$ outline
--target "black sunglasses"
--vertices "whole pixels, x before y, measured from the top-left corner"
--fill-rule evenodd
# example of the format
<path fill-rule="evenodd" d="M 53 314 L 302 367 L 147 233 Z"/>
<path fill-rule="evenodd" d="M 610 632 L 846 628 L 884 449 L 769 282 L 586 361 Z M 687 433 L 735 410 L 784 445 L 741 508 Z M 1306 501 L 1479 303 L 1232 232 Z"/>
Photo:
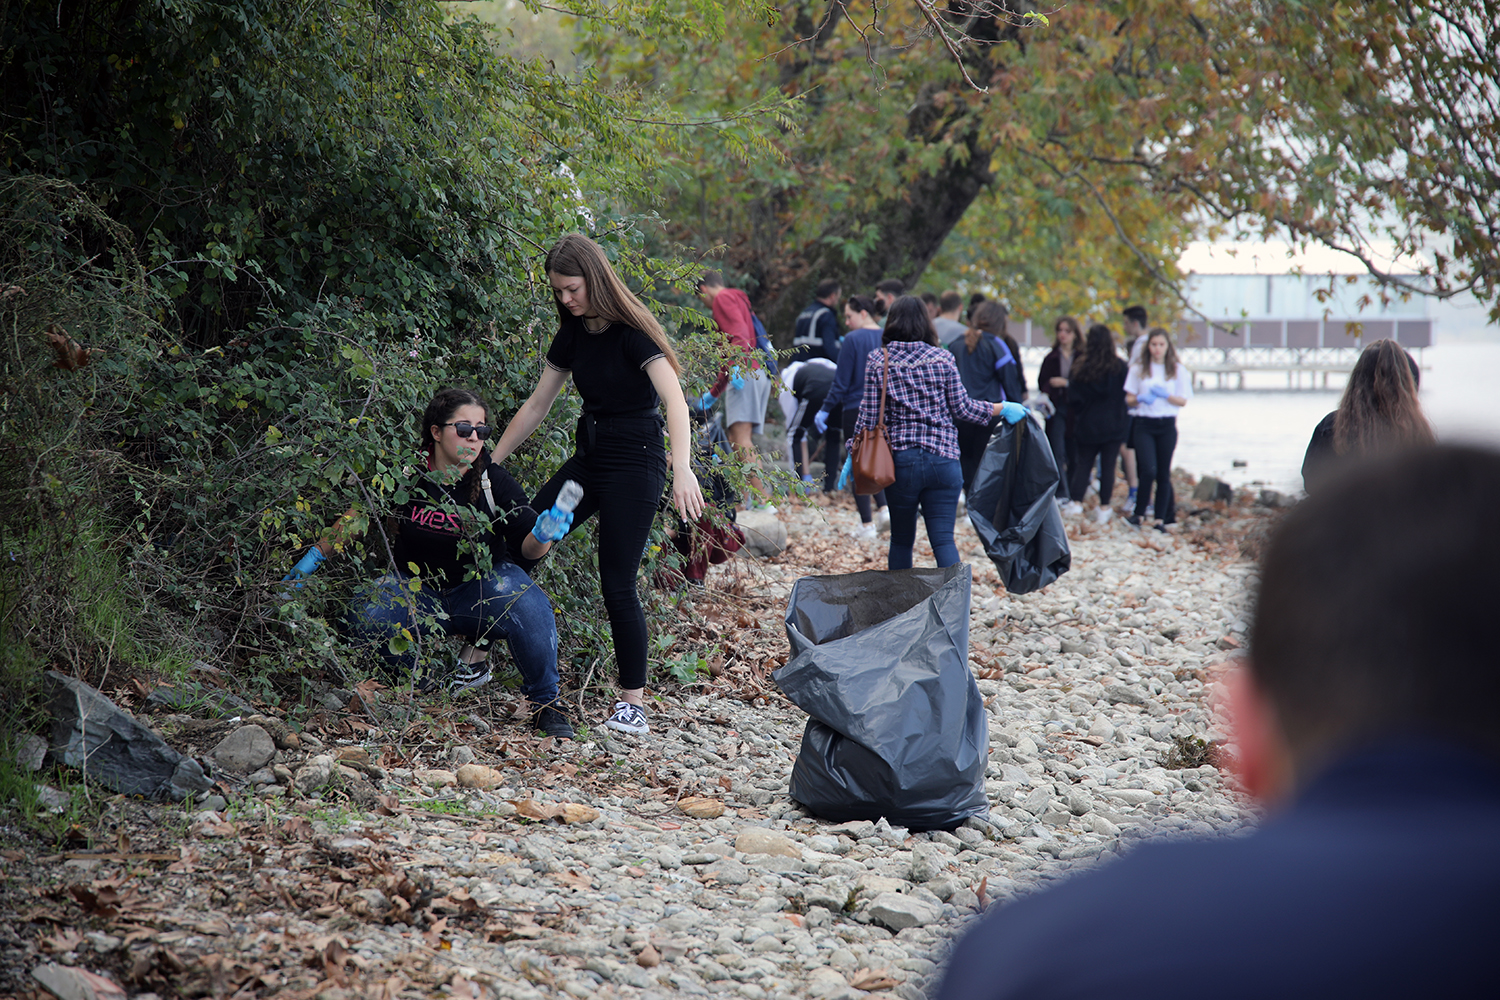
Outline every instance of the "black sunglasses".
<path fill-rule="evenodd" d="M 486 424 L 473 424 L 467 421 L 448 422 L 440 426 L 453 426 L 458 438 L 466 438 L 475 433 L 480 440 L 486 440 L 491 432 L 491 427 Z"/>

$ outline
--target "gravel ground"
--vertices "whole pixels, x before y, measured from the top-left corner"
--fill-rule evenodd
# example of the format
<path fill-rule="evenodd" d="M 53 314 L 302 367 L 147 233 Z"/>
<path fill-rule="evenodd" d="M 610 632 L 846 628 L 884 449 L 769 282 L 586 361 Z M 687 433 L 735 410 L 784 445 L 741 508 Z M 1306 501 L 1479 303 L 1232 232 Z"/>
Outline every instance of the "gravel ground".
<path fill-rule="evenodd" d="M 403 717 L 394 698 L 343 742 L 277 737 L 280 750 L 223 809 L 197 811 L 168 843 L 170 865 L 126 856 L 25 858 L 48 921 L 16 904 L 13 958 L 94 969 L 139 990 L 171 995 L 429 996 L 632 997 L 726 994 L 748 997 L 924 997 L 932 992 L 951 941 L 978 912 L 1116 855 L 1146 837 L 1235 834 L 1255 819 L 1232 779 L 1200 760 L 1223 735 L 1214 719 L 1216 676 L 1242 641 L 1253 565 L 1240 556 L 1240 541 L 1266 519 L 1249 505 L 1208 510 L 1177 535 L 1073 521 L 1073 570 L 1041 594 L 996 594 L 995 577 L 966 524 L 959 548 L 975 568 L 970 657 L 990 713 L 989 818 L 946 832 L 912 834 L 881 821 L 831 824 L 809 816 L 785 792 L 805 719 L 765 677 L 786 656 L 779 618 L 793 581 L 808 573 L 884 567 L 885 540 L 854 541 L 852 502 L 784 505 L 790 547 L 773 561 L 736 560 L 711 570 L 707 588 L 679 606 L 684 632 L 725 638 L 714 681 L 670 689 L 654 703 L 650 736 L 619 738 L 596 724 L 575 743 L 536 740 L 505 720 L 504 697 Z M 920 530 L 916 564 L 933 564 Z M 389 749 L 393 725 L 408 750 Z M 410 749 L 414 724 L 431 730 Z"/>

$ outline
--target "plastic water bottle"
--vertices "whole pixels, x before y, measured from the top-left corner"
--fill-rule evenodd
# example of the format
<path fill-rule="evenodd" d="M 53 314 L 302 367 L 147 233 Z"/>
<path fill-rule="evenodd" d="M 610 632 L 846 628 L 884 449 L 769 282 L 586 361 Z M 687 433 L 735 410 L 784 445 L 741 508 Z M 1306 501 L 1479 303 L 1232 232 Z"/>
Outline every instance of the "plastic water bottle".
<path fill-rule="evenodd" d="M 557 510 L 567 513 L 571 513 L 583 497 L 584 491 L 580 484 L 573 480 L 567 480 L 561 489 L 554 506 L 538 516 L 536 524 L 539 533 L 549 535 L 555 534 L 562 524 L 562 520 L 552 511 Z"/>

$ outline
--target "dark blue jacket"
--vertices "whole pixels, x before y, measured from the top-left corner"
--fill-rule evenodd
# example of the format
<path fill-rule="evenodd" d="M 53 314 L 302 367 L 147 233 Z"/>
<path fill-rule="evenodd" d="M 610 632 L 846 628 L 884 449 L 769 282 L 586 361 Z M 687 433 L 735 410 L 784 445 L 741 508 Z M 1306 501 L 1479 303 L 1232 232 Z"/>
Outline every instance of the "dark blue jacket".
<path fill-rule="evenodd" d="M 881 345 L 884 331 L 878 328 L 865 328 L 849 332 L 844 338 L 839 351 L 835 379 L 821 407 L 823 412 L 831 412 L 839 406 L 846 406 L 852 411 L 858 411 L 865 383 L 866 360 L 869 354 Z"/>
<path fill-rule="evenodd" d="M 1346 758 L 1315 779 L 1288 810 L 1248 837 L 1142 847 L 1121 861 L 1000 909 L 980 922 L 957 946 L 937 1000 L 1088 1000 L 1185 1000 L 1253 998 L 1399 998 L 1491 995 L 1497 989 L 1494 961 L 1500 881 L 1500 766 L 1471 752 L 1441 744 L 1390 744 Z"/>

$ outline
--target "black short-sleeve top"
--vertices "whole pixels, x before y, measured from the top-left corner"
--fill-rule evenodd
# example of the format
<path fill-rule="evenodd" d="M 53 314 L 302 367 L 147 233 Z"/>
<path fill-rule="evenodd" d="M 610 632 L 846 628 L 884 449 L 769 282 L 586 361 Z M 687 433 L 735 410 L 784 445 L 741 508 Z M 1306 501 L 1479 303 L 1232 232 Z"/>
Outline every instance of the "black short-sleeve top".
<path fill-rule="evenodd" d="M 553 368 L 571 375 L 581 397 L 584 411 L 598 417 L 629 414 L 660 407 L 660 399 L 644 368 L 651 362 L 665 356 L 661 348 L 639 329 L 615 321 L 598 333 L 588 331 L 579 317 L 569 317 L 562 324 L 546 354 L 546 363 Z"/>

